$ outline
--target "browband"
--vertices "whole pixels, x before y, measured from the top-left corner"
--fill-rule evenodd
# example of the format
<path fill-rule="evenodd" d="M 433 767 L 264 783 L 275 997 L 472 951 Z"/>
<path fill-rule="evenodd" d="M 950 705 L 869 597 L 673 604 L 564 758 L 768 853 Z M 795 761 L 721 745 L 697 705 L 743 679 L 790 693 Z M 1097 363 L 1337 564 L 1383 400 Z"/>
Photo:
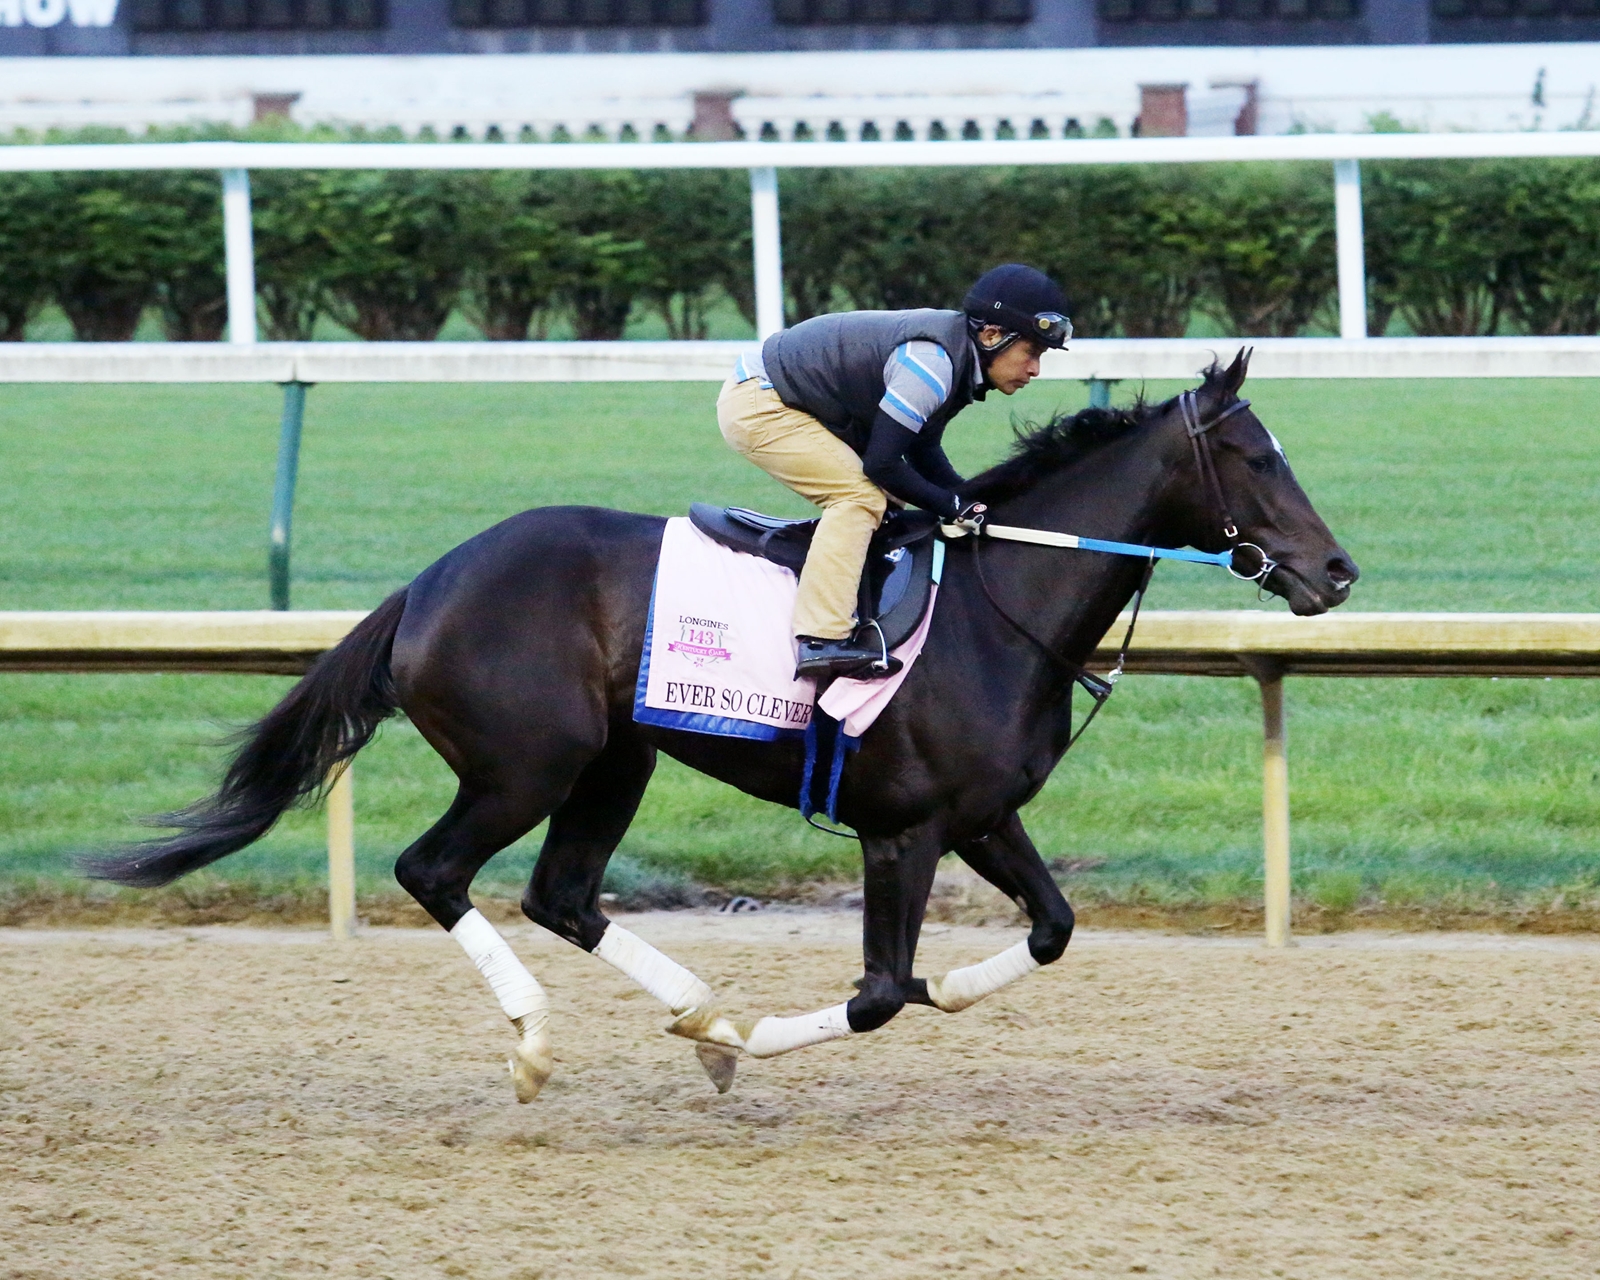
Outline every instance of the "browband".
<path fill-rule="evenodd" d="M 1206 422 L 1201 422 L 1198 412 L 1197 398 L 1193 390 L 1181 394 L 1179 398 L 1180 410 L 1185 422 L 1187 433 L 1191 438 L 1205 433 L 1234 414 L 1250 407 L 1251 402 L 1247 399 L 1240 399 Z"/>

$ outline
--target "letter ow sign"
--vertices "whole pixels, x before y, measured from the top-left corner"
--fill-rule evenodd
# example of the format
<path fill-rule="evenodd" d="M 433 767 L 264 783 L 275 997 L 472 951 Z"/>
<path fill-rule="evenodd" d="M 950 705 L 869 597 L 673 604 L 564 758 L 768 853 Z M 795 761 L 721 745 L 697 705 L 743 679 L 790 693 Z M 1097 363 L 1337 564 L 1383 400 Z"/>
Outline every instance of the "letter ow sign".
<path fill-rule="evenodd" d="M 34 27 L 45 28 L 56 26 L 69 17 L 73 25 L 81 28 L 94 27 L 102 28 L 111 26 L 115 18 L 118 0 L 0 0 L 0 26 L 16 27 L 26 24 Z"/>

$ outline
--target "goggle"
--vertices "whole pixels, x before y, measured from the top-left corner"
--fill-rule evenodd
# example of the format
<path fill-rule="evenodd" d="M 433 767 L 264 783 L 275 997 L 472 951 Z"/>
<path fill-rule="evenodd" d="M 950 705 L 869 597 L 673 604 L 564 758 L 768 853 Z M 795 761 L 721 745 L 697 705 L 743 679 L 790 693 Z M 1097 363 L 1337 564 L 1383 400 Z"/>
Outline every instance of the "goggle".
<path fill-rule="evenodd" d="M 1055 312 L 1040 312 L 1033 317 L 1034 328 L 1028 331 L 1028 336 L 1037 338 L 1049 346 L 1057 346 L 1070 340 L 1073 334 L 1073 328 L 1070 318 Z"/>
<path fill-rule="evenodd" d="M 975 315 L 969 315 L 969 322 L 974 333 L 989 325 L 1001 329 L 1004 336 L 992 345 L 984 345 L 985 355 L 991 357 L 1006 349 L 1020 336 L 1047 348 L 1061 349 L 1073 335 L 1072 321 L 1066 316 L 1053 311 L 1036 313 L 1031 316 L 1015 308 L 1005 307 L 997 301 L 992 312 L 987 309 Z"/>

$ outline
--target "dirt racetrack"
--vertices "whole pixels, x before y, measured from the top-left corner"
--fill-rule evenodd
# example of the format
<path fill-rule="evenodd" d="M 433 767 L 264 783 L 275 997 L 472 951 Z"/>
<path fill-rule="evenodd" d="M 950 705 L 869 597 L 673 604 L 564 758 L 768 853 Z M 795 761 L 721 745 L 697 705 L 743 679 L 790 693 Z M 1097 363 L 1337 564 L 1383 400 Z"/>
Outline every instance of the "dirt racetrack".
<path fill-rule="evenodd" d="M 1064 962 L 956 1017 L 912 1008 L 881 1032 L 762 1063 L 744 1062 L 734 1093 L 715 1096 L 685 1043 L 662 1035 L 663 1011 L 599 962 L 525 926 L 507 931 L 554 998 L 558 1075 L 535 1105 L 515 1105 L 502 1063 L 511 1033 L 461 951 L 439 931 L 376 931 L 341 947 L 311 934 L 234 929 L 68 933 L 0 931 L 0 1276 L 41 1280 L 300 1275 L 513 1278 L 1062 1276 L 1555 1277 L 1600 1274 L 1600 946 L 1585 941 L 1342 936 L 1274 954 L 1240 941 L 1081 932 Z M 768 912 L 752 916 L 646 915 L 629 924 L 695 968 L 740 1012 L 801 1012 L 844 998 L 860 965 L 853 915 Z M 995 953 L 1017 931 L 943 926 L 924 942 L 923 973 Z"/>

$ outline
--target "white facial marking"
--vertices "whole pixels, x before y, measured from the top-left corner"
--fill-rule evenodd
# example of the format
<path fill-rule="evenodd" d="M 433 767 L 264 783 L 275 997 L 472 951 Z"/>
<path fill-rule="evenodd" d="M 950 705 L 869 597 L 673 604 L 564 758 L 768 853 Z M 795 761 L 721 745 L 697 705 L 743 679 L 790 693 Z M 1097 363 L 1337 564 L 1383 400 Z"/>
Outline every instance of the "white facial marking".
<path fill-rule="evenodd" d="M 1285 453 L 1281 444 L 1272 432 L 1264 427 L 1274 448 L 1278 454 L 1285 462 L 1287 461 Z"/>

